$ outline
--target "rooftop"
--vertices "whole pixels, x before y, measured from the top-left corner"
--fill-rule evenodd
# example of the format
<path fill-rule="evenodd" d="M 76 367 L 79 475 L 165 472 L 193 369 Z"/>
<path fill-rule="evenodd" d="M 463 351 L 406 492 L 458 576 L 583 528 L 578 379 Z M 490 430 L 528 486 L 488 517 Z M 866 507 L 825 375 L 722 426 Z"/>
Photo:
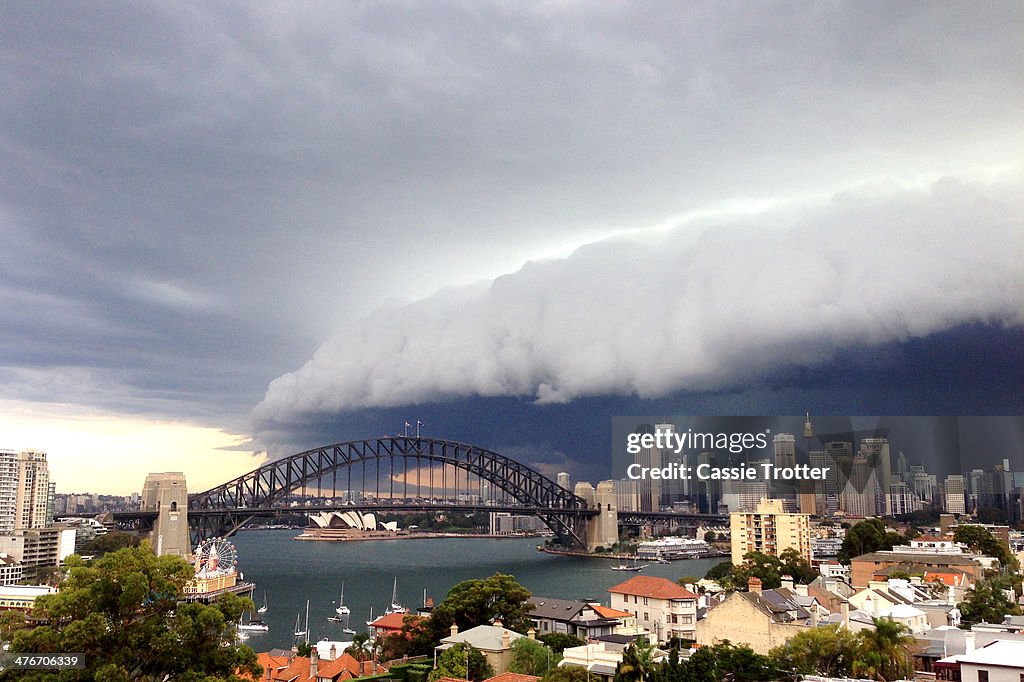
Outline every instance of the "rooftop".
<path fill-rule="evenodd" d="M 695 599 L 699 596 L 666 578 L 650 576 L 634 576 L 628 580 L 612 587 L 607 590 L 612 593 L 624 594 L 670 600 L 675 599 Z"/>

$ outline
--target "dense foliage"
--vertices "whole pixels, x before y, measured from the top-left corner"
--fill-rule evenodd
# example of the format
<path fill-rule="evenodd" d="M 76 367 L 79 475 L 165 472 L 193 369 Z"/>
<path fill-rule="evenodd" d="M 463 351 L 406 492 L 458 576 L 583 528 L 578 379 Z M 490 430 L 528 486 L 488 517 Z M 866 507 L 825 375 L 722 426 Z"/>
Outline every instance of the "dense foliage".
<path fill-rule="evenodd" d="M 234 680 L 236 671 L 248 671 L 258 676 L 261 670 L 251 649 L 236 644 L 234 626 L 244 610 L 253 610 L 253 601 L 228 594 L 212 605 L 179 602 L 184 584 L 194 576 L 193 568 L 178 556 L 155 556 L 147 544 L 136 548 L 123 548 L 87 564 L 74 555 L 66 559 L 68 573 L 59 593 L 38 597 L 32 616 L 43 621 L 41 626 L 16 632 L 10 650 L 21 653 L 77 652 L 85 654 L 87 669 L 62 672 L 55 678 L 51 672 L 7 671 L 5 679 L 32 680 L 38 679 L 99 680 L 107 682 L 134 680 Z"/>
<path fill-rule="evenodd" d="M 848 529 L 837 558 L 840 563 L 849 564 L 853 558 L 864 554 L 881 550 L 890 550 L 896 545 L 906 542 L 906 537 L 898 533 L 888 530 L 881 519 L 874 518 L 857 523 Z"/>
<path fill-rule="evenodd" d="M 498 573 L 487 578 L 464 581 L 451 589 L 445 599 L 433 609 L 430 628 L 438 640 L 447 635 L 453 621 L 461 631 L 480 625 L 491 624 L 498 620 L 507 628 L 525 634 L 531 624 L 527 616 L 529 612 L 528 601 L 531 595 L 529 591 L 517 582 L 513 576 Z"/>
<path fill-rule="evenodd" d="M 512 642 L 511 648 L 512 658 L 509 668 L 510 672 L 529 675 L 542 676 L 558 665 L 558 663 L 562 658 L 561 654 L 554 651 L 539 641 L 523 637 Z"/>
<path fill-rule="evenodd" d="M 730 562 L 722 562 L 713 567 L 706 573 L 705 577 L 717 581 L 724 589 L 739 590 L 746 590 L 749 578 L 756 577 L 760 579 L 764 589 L 773 589 L 781 586 L 781 578 L 785 575 L 791 576 L 796 583 L 809 583 L 817 577 L 817 573 L 804 558 L 795 549 L 789 548 L 779 556 L 770 555 L 759 552 L 751 552 L 745 555 L 743 564 L 735 566 Z"/>
<path fill-rule="evenodd" d="M 429 682 L 434 682 L 443 677 L 471 680 L 475 682 L 494 676 L 494 670 L 480 651 L 467 644 L 456 643 L 446 650 L 438 658 L 437 666 L 428 676 Z"/>

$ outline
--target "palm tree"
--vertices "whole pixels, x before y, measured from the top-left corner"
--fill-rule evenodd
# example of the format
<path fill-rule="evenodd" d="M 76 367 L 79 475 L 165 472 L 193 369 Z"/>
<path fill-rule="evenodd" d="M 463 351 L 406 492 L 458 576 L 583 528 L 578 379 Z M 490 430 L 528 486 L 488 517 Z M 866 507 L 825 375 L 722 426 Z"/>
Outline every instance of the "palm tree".
<path fill-rule="evenodd" d="M 645 639 L 641 637 L 627 647 L 623 652 L 623 659 L 617 668 L 615 678 L 616 682 L 646 682 L 650 679 L 655 667 L 654 655 L 655 647 Z"/>
<path fill-rule="evenodd" d="M 344 653 L 347 653 L 358 661 L 362 662 L 371 658 L 372 652 L 372 644 L 367 633 L 358 633 L 353 638 L 352 644 L 345 649 Z"/>
<path fill-rule="evenodd" d="M 889 618 L 873 618 L 874 628 L 863 630 L 859 633 L 862 645 L 853 669 L 854 674 L 870 675 L 876 679 L 887 681 L 900 678 L 909 674 L 911 670 L 911 659 L 909 649 L 914 640 L 905 626 Z"/>

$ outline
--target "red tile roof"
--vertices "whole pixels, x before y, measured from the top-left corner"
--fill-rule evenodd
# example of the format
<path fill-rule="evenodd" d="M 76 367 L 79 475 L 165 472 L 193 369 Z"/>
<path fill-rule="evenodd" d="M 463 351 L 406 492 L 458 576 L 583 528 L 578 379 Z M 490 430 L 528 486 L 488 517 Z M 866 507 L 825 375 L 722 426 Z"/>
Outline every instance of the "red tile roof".
<path fill-rule="evenodd" d="M 590 604 L 591 608 L 593 608 L 595 612 L 603 618 L 614 619 L 630 617 L 630 618 L 635 615 L 631 613 L 614 609 L 597 604 Z"/>
<path fill-rule="evenodd" d="M 541 678 L 537 676 L 508 672 L 506 672 L 484 680 L 484 682 L 538 682 Z"/>
<path fill-rule="evenodd" d="M 608 592 L 664 599 L 695 599 L 698 595 L 667 579 L 653 576 L 635 576 L 626 581 L 608 589 Z"/>
<path fill-rule="evenodd" d="M 399 613 L 393 613 L 384 615 L 373 621 L 370 625 L 378 630 L 401 631 L 404 623 L 404 619 L 409 616 L 414 624 L 425 618 L 421 616 Z"/>

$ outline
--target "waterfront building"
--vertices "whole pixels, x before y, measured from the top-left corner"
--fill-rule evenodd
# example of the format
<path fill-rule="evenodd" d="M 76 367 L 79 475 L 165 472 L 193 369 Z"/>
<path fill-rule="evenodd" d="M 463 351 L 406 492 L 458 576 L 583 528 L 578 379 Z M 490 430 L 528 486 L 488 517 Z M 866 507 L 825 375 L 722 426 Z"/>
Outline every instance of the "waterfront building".
<path fill-rule="evenodd" d="M 552 633 L 569 634 L 587 640 L 615 633 L 617 628 L 622 625 L 622 619 L 615 617 L 608 617 L 598 610 L 598 605 L 585 602 L 534 596 L 530 599 L 528 616 L 532 622 L 535 632 L 540 636 Z M 616 612 L 631 617 L 632 613 Z"/>
<path fill-rule="evenodd" d="M 766 654 L 773 648 L 783 644 L 797 634 L 813 626 L 823 617 L 828 615 L 827 610 L 816 597 L 811 597 L 804 586 L 800 586 L 805 593 L 802 598 L 794 589 L 784 588 L 773 590 L 762 590 L 761 580 L 752 576 L 748 583 L 748 592 L 732 592 L 725 600 L 709 609 L 707 616 L 697 624 L 696 633 L 697 643 L 702 646 L 710 646 L 728 639 L 734 644 L 747 645 L 757 653 Z"/>
<path fill-rule="evenodd" d="M 734 565 L 741 565 L 745 554 L 756 551 L 771 555 L 778 556 L 787 549 L 793 548 L 810 563 L 813 557 L 810 536 L 810 518 L 808 514 L 783 512 L 783 506 L 780 500 L 762 499 L 753 513 L 736 512 L 730 514 L 731 559 Z"/>
<path fill-rule="evenodd" d="M 649 576 L 636 576 L 607 590 L 611 595 L 611 607 L 616 610 L 630 612 L 636 617 L 638 626 L 651 632 L 655 641 L 665 643 L 674 637 L 691 640 L 696 637 L 697 605 L 698 595 L 665 578 Z"/>
<path fill-rule="evenodd" d="M 493 625 L 480 625 L 460 633 L 457 626 L 453 622 L 450 635 L 442 639 L 440 645 L 435 648 L 435 663 L 440 654 L 452 646 L 459 643 L 465 643 L 480 651 L 497 674 L 505 673 L 512 661 L 511 643 L 526 636 L 503 627 L 499 620 Z"/>
<path fill-rule="evenodd" d="M 668 536 L 638 543 L 636 551 L 637 558 L 641 560 L 666 560 L 698 558 L 708 556 L 711 551 L 710 545 L 702 539 Z"/>

